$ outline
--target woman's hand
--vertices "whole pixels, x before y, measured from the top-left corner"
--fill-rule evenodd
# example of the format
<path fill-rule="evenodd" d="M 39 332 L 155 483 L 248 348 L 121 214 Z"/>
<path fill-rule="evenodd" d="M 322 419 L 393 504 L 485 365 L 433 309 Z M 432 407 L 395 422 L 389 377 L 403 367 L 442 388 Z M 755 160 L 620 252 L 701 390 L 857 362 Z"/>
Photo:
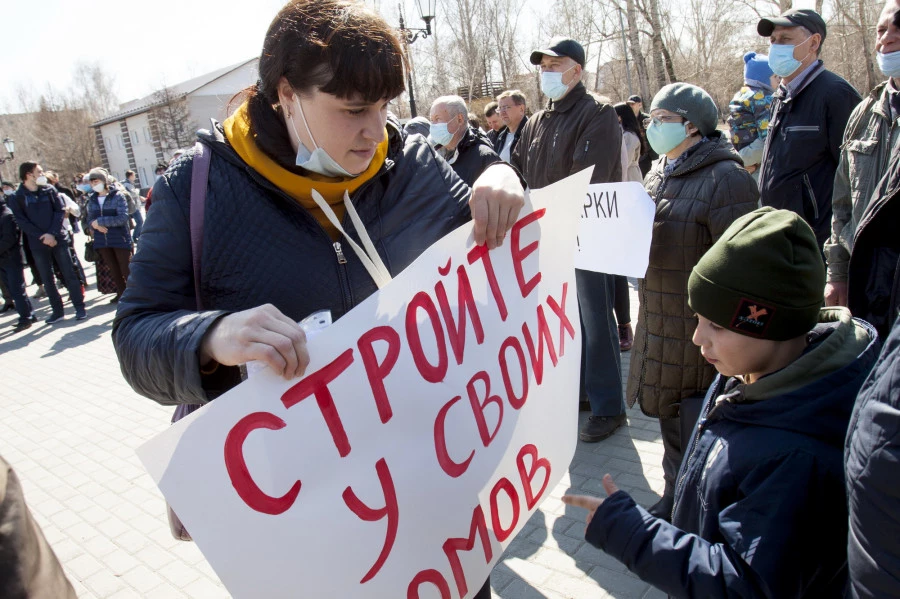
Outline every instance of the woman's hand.
<path fill-rule="evenodd" d="M 603 499 L 582 495 L 563 495 L 562 500 L 565 504 L 583 508 L 588 510 L 588 514 L 586 518 L 586 523 L 588 527 L 596 511 L 603 502 Z M 602 479 L 602 483 L 607 495 L 611 495 L 615 493 L 619 490 L 613 481 L 610 475 L 606 474 Z"/>
<path fill-rule="evenodd" d="M 228 315 L 220 319 L 207 331 L 200 348 L 200 365 L 204 366 L 213 360 L 225 366 L 234 366 L 255 360 L 265 363 L 277 374 L 289 380 L 303 375 L 309 363 L 305 333 L 297 324 L 269 303 L 262 306 Z"/>
<path fill-rule="evenodd" d="M 98 223 L 98 220 L 95 219 L 91 224 L 91 227 L 104 234 L 108 232 L 108 231 L 107 227 L 103 226 Z"/>
<path fill-rule="evenodd" d="M 474 237 L 476 245 L 486 243 L 489 249 L 494 249 L 502 244 L 508 230 L 513 226 L 524 203 L 524 191 L 515 170 L 507 165 L 498 163 L 487 168 L 475 182 L 473 186 L 469 204 L 474 224 Z"/>

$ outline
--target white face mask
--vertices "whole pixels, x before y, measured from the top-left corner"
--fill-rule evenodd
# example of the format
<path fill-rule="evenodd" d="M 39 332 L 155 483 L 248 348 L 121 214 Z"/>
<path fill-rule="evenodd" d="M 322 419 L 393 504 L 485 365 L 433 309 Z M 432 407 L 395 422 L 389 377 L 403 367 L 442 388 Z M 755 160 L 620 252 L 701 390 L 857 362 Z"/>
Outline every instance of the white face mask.
<path fill-rule="evenodd" d="M 44 186 L 48 184 L 48 180 L 46 176 L 42 175 L 37 177 L 36 176 L 35 183 L 39 186 Z"/>
<path fill-rule="evenodd" d="M 311 141 L 317 147 L 311 152 L 304 145 L 298 133 L 292 116 L 288 118 L 298 140 L 298 147 L 296 159 L 297 166 L 321 175 L 334 178 L 347 177 L 351 178 L 356 176 L 345 169 L 339 164 L 322 148 L 315 141 L 304 115 L 300 101 L 299 94 L 295 93 L 296 105 L 301 118 Z"/>
<path fill-rule="evenodd" d="M 102 194 L 105 190 L 105 185 L 101 183 L 99 183 L 92 185 L 92 187 L 93 191 L 99 194 Z"/>
<path fill-rule="evenodd" d="M 13 195 L 14 194 L 14 190 L 9 188 L 4 188 L 3 191 L 4 195 L 9 196 Z"/>

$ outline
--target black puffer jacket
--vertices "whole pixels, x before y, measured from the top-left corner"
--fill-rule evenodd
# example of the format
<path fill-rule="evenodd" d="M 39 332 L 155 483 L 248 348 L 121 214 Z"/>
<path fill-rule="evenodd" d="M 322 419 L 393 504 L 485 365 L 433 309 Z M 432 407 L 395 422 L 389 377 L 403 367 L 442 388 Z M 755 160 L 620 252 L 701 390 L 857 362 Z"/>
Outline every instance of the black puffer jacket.
<path fill-rule="evenodd" d="M 489 165 L 501 161 L 499 155 L 493 150 L 488 140 L 475 132 L 470 126 L 457 146 L 458 155 L 452 166 L 454 170 L 470 188 Z"/>
<path fill-rule="evenodd" d="M 376 291 L 376 286 L 352 250 L 346 246 L 339 261 L 335 243 L 310 213 L 243 162 L 217 129 L 200 137 L 212 150 L 204 224 L 200 293 L 206 311 L 197 313 L 190 243 L 189 209 L 193 151 L 182 156 L 153 187 L 153 206 L 143 229 L 139 250 L 132 261 L 128 288 L 119 303 L 112 336 L 124 376 L 136 391 L 162 404 L 204 403 L 240 382 L 239 368 L 219 367 L 214 375 L 201 379 L 198 357 L 201 341 L 209 326 L 225 314 L 270 303 L 297 322 L 315 310 L 330 309 L 337 319 Z M 389 149 L 385 165 L 350 197 L 374 244 L 392 276 L 398 274 L 434 242 L 469 219 L 469 189 L 420 136 L 407 137 L 389 121 Z M 359 239 L 348 217 L 341 223 L 348 233 Z"/>
<path fill-rule="evenodd" d="M 657 161 L 645 180 L 645 187 L 656 204 L 648 270 L 639 285 L 640 306 L 626 395 L 630 407 L 638 400 L 644 414 L 666 418 L 678 417 L 681 399 L 705 392 L 716 374 L 691 340 L 697 322 L 687 302 L 687 281 L 694 265 L 736 218 L 755 209 L 758 201 L 757 186 L 728 139 L 717 131 L 695 149 L 692 154 L 669 175 L 664 177 L 665 158 Z"/>

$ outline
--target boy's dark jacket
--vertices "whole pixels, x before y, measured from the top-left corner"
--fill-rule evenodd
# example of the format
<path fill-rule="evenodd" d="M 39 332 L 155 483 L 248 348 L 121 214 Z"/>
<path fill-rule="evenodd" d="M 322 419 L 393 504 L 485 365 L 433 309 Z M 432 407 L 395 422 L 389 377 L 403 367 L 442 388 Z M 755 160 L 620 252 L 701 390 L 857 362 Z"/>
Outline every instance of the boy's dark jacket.
<path fill-rule="evenodd" d="M 792 364 L 746 387 L 737 379 L 718 376 L 707 394 L 705 404 L 680 471 L 676 491 L 672 525 L 653 517 L 622 491 L 612 494 L 598 509 L 585 535 L 588 541 L 620 560 L 641 578 L 675 597 L 841 597 L 846 581 L 847 512 L 844 488 L 842 449 L 855 396 L 878 356 L 877 334 L 868 323 L 852 318 L 845 308 L 823 308 L 806 352 Z"/>

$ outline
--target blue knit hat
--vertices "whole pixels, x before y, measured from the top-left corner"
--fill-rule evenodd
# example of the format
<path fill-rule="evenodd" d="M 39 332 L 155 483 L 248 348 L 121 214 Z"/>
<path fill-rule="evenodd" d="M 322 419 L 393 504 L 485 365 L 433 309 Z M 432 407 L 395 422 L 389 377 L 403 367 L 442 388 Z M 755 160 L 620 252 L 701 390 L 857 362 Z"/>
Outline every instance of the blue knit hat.
<path fill-rule="evenodd" d="M 744 55 L 745 68 L 744 69 L 744 78 L 745 82 L 753 81 L 761 83 L 768 86 L 773 72 L 769 65 L 768 56 L 751 51 Z"/>

